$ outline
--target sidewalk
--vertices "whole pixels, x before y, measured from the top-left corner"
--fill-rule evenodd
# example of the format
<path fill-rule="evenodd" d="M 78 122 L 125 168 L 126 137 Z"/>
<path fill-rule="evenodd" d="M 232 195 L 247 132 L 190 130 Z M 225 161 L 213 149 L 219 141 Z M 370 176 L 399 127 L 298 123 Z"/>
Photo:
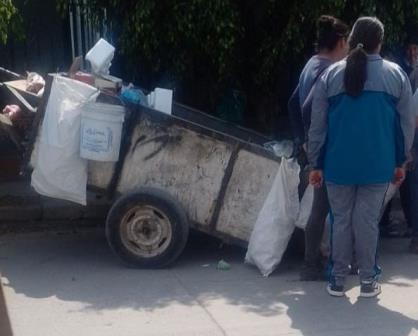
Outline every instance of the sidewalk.
<path fill-rule="evenodd" d="M 94 231 L 75 234 L 38 233 L 0 236 L 0 269 L 13 328 L 16 336 L 97 336 L 170 335 L 189 336 L 246 335 L 263 336 L 276 335 L 343 336 L 347 335 L 388 336 L 405 336 L 418 335 L 418 256 L 406 254 L 407 240 L 383 240 L 382 264 L 384 272 L 383 281 L 383 293 L 379 299 L 357 299 L 359 291 L 355 277 L 351 278 L 347 298 L 331 298 L 326 294 L 323 283 L 303 283 L 298 281 L 298 270 L 301 260 L 289 260 L 270 278 L 262 278 L 257 270 L 242 263 L 245 251 L 230 247 L 219 249 L 215 241 L 204 242 L 201 237 L 193 239 L 178 263 L 171 269 L 156 271 L 126 269 L 111 253 L 101 232 Z M 215 264 L 222 258 L 231 263 L 233 267 L 228 271 L 218 271 Z"/>
<path fill-rule="evenodd" d="M 0 335 L 3 336 L 12 336 L 11 326 L 5 301 L 4 291 L 3 290 L 2 283 L 0 283 Z"/>

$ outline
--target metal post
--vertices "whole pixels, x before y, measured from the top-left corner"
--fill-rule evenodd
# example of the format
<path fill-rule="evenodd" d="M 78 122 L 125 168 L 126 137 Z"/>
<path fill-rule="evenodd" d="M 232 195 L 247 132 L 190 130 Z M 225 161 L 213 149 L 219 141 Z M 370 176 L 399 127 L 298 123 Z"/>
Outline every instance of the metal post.
<path fill-rule="evenodd" d="M 108 10 L 104 9 L 104 16 L 102 24 L 103 30 L 103 37 L 107 39 L 109 39 L 109 37 L 107 35 L 107 28 L 106 24 L 107 18 L 107 11 Z"/>
<path fill-rule="evenodd" d="M 86 0 L 84 0 L 83 3 L 83 8 L 82 12 L 83 18 L 84 38 L 84 45 L 86 53 L 89 49 L 88 29 L 88 13 L 87 4 Z"/>
<path fill-rule="evenodd" d="M 76 58 L 75 57 L 75 49 L 74 32 L 74 24 L 73 19 L 74 21 L 73 12 L 73 3 L 71 2 L 69 6 L 69 15 L 70 27 L 71 41 L 72 59 Z"/>
<path fill-rule="evenodd" d="M 76 4 L 76 19 L 77 37 L 77 54 L 79 55 L 83 55 L 82 36 L 81 24 L 81 20 L 80 7 L 78 1 Z"/>

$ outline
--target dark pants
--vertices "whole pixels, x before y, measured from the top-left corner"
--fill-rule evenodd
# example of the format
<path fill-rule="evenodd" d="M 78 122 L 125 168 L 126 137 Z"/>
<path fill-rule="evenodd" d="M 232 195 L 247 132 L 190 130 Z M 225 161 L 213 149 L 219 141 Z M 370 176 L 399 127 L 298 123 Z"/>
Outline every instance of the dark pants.
<path fill-rule="evenodd" d="M 412 236 L 418 238 L 418 134 L 415 135 L 414 144 L 412 149 L 413 159 L 412 168 L 407 173 L 405 180 L 400 188 L 400 197 L 402 209 L 403 210 L 408 227 L 412 229 Z M 386 208 L 382 217 L 381 224 L 382 228 L 387 227 L 390 223 L 389 216 L 391 209 L 391 203 L 389 203 Z"/>
<path fill-rule="evenodd" d="M 321 268 L 321 254 L 320 249 L 325 226 L 325 222 L 330 209 L 325 182 L 322 188 L 314 188 L 314 196 L 311 213 L 305 230 L 305 254 L 304 258 L 306 267 L 316 269 Z M 301 155 L 299 158 L 299 163 L 301 166 L 299 193 L 301 199 L 309 183 L 309 172 L 306 168 L 307 162 L 305 155 Z"/>
<path fill-rule="evenodd" d="M 413 168 L 408 174 L 408 179 L 407 181 L 409 189 L 409 205 L 407 209 L 408 213 L 406 217 L 412 229 L 412 235 L 414 238 L 418 238 L 418 134 L 415 135 L 414 145 L 412 150 L 414 159 Z"/>
<path fill-rule="evenodd" d="M 324 184 L 321 188 L 315 188 L 314 193 L 314 197 L 311 214 L 305 229 L 305 264 L 309 267 L 319 267 L 321 260 L 320 248 L 324 230 L 326 218 L 330 210 L 326 187 Z"/>

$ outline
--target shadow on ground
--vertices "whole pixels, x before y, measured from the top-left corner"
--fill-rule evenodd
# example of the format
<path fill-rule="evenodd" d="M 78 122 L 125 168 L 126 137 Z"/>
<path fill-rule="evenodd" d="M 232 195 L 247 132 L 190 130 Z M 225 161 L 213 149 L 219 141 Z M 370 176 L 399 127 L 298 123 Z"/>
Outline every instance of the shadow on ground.
<path fill-rule="evenodd" d="M 174 303 L 184 305 L 214 306 L 219 300 L 230 306 L 238 306 L 245 312 L 263 317 L 288 316 L 292 329 L 298 330 L 304 335 L 317 335 L 332 336 L 345 335 L 351 330 L 358 334 L 359 328 L 368 328 L 367 335 L 409 336 L 414 328 L 418 330 L 418 321 L 396 311 L 403 301 L 418 301 L 417 290 L 411 292 L 409 287 L 418 285 L 418 257 L 403 253 L 404 242 L 387 242 L 382 255 L 382 262 L 386 270 L 383 280 L 391 291 L 401 290 L 406 291 L 391 310 L 391 301 L 339 299 L 326 296 L 323 283 L 299 283 L 297 274 L 301 261 L 298 257 L 288 256 L 282 266 L 268 279 L 261 277 L 257 270 L 242 263 L 245 253 L 243 249 L 226 246 L 220 248 L 218 241 L 201 235 L 194 235 L 181 258 L 172 268 L 161 270 L 139 270 L 126 268 L 111 252 L 101 230 L 80 233 L 44 233 L 17 235 L 10 234 L 0 237 L 0 268 L 7 286 L 17 293 L 32 298 L 47 298 L 55 296 L 58 300 L 82 303 L 82 310 L 99 312 L 108 310 L 128 308 L 140 311 L 152 311 L 167 307 Z M 223 258 L 233 266 L 229 271 L 216 270 L 216 263 Z M 351 279 L 351 288 L 355 285 L 355 279 Z M 412 298 L 408 293 L 415 293 Z"/>

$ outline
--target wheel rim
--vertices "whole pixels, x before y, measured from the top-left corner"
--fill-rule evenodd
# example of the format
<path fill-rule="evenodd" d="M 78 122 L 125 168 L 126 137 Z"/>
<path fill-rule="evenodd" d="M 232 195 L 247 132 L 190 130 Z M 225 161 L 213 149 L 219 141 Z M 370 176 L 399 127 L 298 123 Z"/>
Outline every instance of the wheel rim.
<path fill-rule="evenodd" d="M 129 210 L 122 219 L 120 228 L 122 241 L 127 249 L 137 255 L 146 258 L 150 258 L 159 255 L 165 251 L 171 241 L 172 235 L 171 223 L 167 216 L 157 208 L 149 205 L 139 205 Z"/>

